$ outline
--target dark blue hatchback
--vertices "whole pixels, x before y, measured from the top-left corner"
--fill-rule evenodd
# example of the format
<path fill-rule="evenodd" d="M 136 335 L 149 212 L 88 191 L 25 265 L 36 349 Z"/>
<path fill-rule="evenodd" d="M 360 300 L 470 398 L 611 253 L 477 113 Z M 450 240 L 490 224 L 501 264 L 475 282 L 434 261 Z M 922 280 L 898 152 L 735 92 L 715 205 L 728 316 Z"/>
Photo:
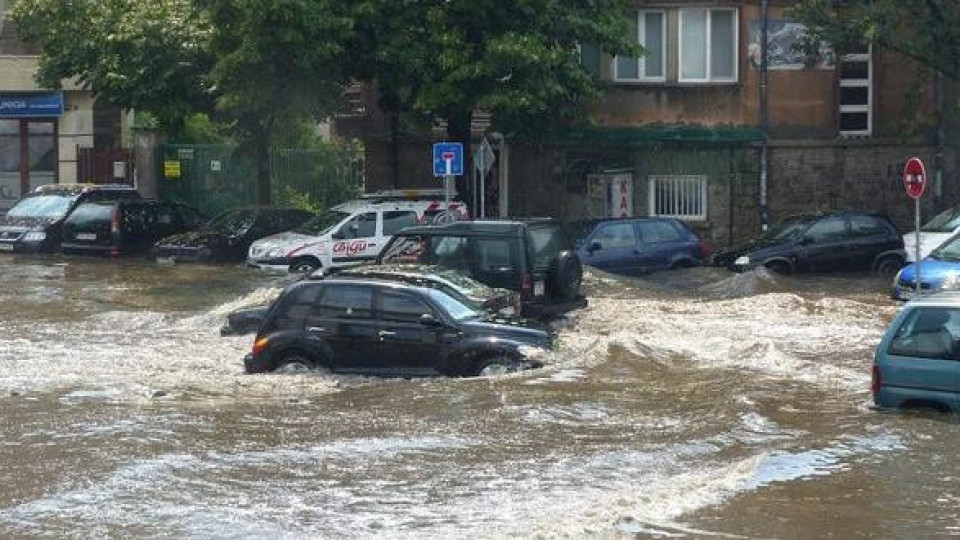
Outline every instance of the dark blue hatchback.
<path fill-rule="evenodd" d="M 680 220 L 666 218 L 626 218 L 586 222 L 579 226 L 581 240 L 578 244 L 577 252 L 583 264 L 613 273 L 634 275 L 676 268 L 698 266 L 710 256 L 710 245 Z"/>

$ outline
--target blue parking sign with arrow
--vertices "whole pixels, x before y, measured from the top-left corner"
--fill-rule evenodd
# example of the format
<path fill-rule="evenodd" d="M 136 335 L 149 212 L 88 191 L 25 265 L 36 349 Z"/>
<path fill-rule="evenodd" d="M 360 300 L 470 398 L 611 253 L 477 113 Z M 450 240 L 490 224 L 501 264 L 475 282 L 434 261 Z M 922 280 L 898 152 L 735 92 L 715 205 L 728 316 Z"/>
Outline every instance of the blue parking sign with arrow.
<path fill-rule="evenodd" d="M 435 176 L 463 176 L 463 147 L 462 143 L 435 143 L 433 146 L 433 172 Z"/>

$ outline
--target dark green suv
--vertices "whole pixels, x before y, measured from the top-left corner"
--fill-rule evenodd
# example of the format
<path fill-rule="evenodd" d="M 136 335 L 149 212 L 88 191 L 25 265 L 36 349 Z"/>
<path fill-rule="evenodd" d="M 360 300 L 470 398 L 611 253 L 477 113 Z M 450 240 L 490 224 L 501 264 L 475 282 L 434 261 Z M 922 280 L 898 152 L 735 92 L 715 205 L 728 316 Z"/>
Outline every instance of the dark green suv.
<path fill-rule="evenodd" d="M 446 225 L 415 227 L 402 230 L 386 245 L 377 259 L 377 264 L 414 263 L 437 265 L 454 269 L 486 285 L 521 292 L 522 314 L 531 317 L 548 317 L 586 306 L 587 302 L 581 292 L 582 266 L 569 238 L 560 222 L 548 218 L 522 221 L 488 221 L 458 222 Z"/>

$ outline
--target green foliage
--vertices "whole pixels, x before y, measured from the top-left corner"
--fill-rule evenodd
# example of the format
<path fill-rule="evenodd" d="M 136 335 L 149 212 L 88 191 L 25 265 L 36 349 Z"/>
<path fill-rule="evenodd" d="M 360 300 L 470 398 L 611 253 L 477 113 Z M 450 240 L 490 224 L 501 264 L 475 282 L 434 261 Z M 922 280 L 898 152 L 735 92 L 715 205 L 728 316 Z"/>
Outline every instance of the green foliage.
<path fill-rule="evenodd" d="M 196 113 L 184 119 L 181 135 L 177 137 L 178 142 L 189 144 L 212 144 L 219 145 L 230 144 L 232 141 L 228 131 L 227 126 L 216 122 L 207 114 L 203 113 Z"/>
<path fill-rule="evenodd" d="M 878 48 L 899 53 L 954 80 L 960 80 L 960 1 L 848 0 L 839 5 L 833 0 L 803 0 L 791 9 L 791 15 L 808 26 L 810 36 L 804 46 L 809 50 L 815 50 L 822 41 L 828 43 L 841 52 L 854 50 L 858 44 L 871 44 Z"/>

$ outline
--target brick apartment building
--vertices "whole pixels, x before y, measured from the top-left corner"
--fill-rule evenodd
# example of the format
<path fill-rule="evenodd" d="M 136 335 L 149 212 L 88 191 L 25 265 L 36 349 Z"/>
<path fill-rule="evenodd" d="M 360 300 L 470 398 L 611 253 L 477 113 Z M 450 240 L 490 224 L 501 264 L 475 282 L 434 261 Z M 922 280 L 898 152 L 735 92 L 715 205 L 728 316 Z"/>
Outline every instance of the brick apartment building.
<path fill-rule="evenodd" d="M 630 14 L 631 32 L 649 53 L 643 58 L 612 58 L 585 44 L 581 47 L 581 60 L 605 88 L 603 98 L 588 109 L 588 123 L 559 130 L 537 141 L 490 135 L 499 159 L 487 187 L 488 215 L 547 215 L 573 220 L 623 214 L 677 216 L 704 232 L 715 244 L 724 245 L 755 234 L 767 223 L 797 212 L 836 209 L 867 209 L 887 212 L 903 229 L 911 226 L 912 207 L 900 187 L 900 169 L 910 155 L 923 157 L 934 185 L 924 212 L 960 202 L 956 158 L 937 111 L 954 90 L 906 58 L 865 48 L 838 55 L 828 49 L 815 56 L 801 54 L 794 46 L 805 29 L 785 12 L 794 1 L 729 1 L 638 0 Z M 379 116 L 370 95 L 358 115 L 338 121 L 338 131 L 367 141 L 367 185 L 375 188 L 427 186 L 436 184 L 430 175 L 429 136 L 406 136 L 400 158 L 400 185 L 392 186 L 386 122 Z M 762 63 L 765 36 L 767 61 Z"/>
<path fill-rule="evenodd" d="M 0 0 L 0 213 L 10 208 L 22 194 L 39 185 L 60 182 L 103 180 L 91 177 L 94 155 L 89 152 L 90 160 L 80 159 L 84 148 L 116 148 L 124 145 L 129 117 L 115 108 L 98 106 L 90 93 L 66 80 L 62 90 L 39 88 L 34 78 L 37 68 L 37 47 L 18 40 L 14 25 L 8 23 L 6 16 L 15 0 Z M 113 168 L 110 162 L 109 176 L 127 167 Z M 123 170 L 127 177 L 133 171 Z"/>

